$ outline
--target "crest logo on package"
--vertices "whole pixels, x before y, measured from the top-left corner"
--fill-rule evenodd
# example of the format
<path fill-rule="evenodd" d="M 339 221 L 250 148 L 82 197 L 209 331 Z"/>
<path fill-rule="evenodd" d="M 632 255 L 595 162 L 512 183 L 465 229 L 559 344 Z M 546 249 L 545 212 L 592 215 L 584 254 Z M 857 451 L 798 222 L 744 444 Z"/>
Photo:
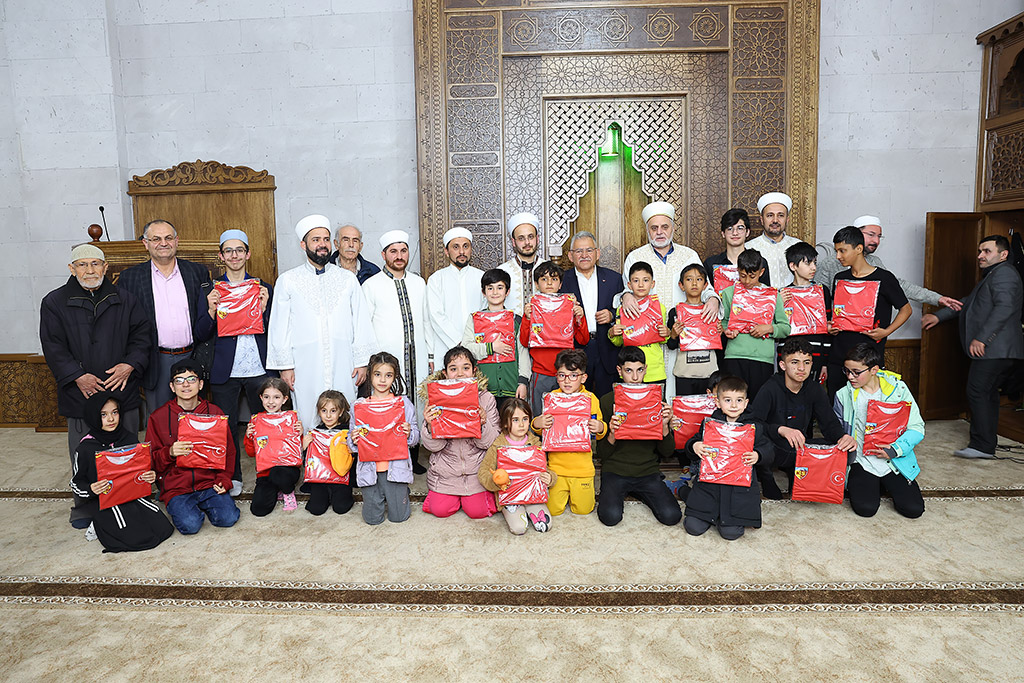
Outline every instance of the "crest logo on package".
<path fill-rule="evenodd" d="M 797 479 L 802 479 L 807 476 L 808 472 L 808 467 L 796 467 L 794 470 L 794 474 Z"/>

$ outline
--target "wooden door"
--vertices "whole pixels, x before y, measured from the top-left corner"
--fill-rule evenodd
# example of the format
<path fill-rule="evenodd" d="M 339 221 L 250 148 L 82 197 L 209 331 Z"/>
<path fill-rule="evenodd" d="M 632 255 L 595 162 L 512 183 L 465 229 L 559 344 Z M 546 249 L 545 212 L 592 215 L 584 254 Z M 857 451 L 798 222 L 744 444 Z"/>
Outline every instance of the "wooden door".
<path fill-rule="evenodd" d="M 979 279 L 979 271 L 976 259 L 977 245 L 986 227 L 985 215 L 981 213 L 929 213 L 927 217 L 924 286 L 932 290 L 961 299 L 969 294 Z M 965 390 L 969 362 L 959 338 L 958 321 L 954 320 L 922 332 L 918 403 L 924 420 L 956 418 L 967 412 Z M 935 307 L 925 305 L 925 312 L 934 312 Z"/>

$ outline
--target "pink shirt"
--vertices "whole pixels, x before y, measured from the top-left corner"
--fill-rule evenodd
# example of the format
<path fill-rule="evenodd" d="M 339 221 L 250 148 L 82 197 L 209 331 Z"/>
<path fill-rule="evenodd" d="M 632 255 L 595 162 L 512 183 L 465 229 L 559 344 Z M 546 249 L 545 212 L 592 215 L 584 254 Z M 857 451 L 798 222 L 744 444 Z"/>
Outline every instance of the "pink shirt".
<path fill-rule="evenodd" d="M 171 275 L 167 278 L 160 272 L 155 263 L 151 262 L 151 277 L 155 309 L 158 344 L 160 348 L 182 348 L 191 345 L 193 340 L 186 290 L 176 261 Z"/>

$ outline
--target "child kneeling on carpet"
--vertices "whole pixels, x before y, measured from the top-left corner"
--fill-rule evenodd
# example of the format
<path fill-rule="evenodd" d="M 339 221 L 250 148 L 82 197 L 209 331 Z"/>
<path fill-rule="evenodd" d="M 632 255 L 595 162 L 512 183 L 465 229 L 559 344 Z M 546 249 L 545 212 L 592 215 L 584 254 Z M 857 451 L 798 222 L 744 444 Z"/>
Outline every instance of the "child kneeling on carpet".
<path fill-rule="evenodd" d="M 913 395 L 898 374 L 880 369 L 883 357 L 876 344 L 859 343 L 848 351 L 843 369 L 848 382 L 836 393 L 833 410 L 842 422 L 847 434 L 851 434 L 856 442 L 856 456 L 847 473 L 847 492 L 852 509 L 861 517 L 870 517 L 875 515 L 880 505 L 880 496 L 883 489 L 891 496 L 897 513 L 909 518 L 919 518 L 924 512 L 923 497 L 916 478 L 920 470 L 913 448 L 924 438 L 925 425 Z M 865 433 L 868 429 L 867 417 L 868 404 L 871 400 L 890 404 L 909 403 L 909 416 L 905 431 L 893 442 L 885 446 L 874 447 L 868 452 L 864 451 Z"/>
<path fill-rule="evenodd" d="M 498 501 L 498 494 L 507 486 L 507 482 L 500 485 L 495 481 L 498 449 L 505 446 L 522 447 L 531 446 L 540 448 L 540 441 L 535 434 L 530 433 L 530 425 L 532 414 L 529 403 L 523 398 L 509 398 L 503 405 L 499 414 L 501 433 L 487 451 L 478 470 L 478 480 L 487 491 L 494 492 L 495 504 L 502 514 L 511 532 L 515 535 L 523 535 L 531 524 L 538 533 L 550 530 L 552 518 L 545 503 L 539 503 L 519 505 L 501 505 Z M 542 481 L 549 489 L 558 478 L 552 470 L 548 469 L 540 475 Z"/>
<path fill-rule="evenodd" d="M 632 494 L 648 507 L 660 523 L 673 526 L 680 521 L 682 515 L 679 505 L 672 492 L 663 482 L 659 465 L 660 457 L 669 457 L 674 451 L 674 436 L 669 428 L 672 412 L 668 403 L 662 406 L 662 438 L 658 440 L 617 439 L 616 432 L 625 421 L 627 415 L 616 411 L 614 391 L 602 396 L 600 403 L 602 413 L 611 415 L 608 436 L 597 444 L 597 454 L 602 466 L 601 483 L 597 506 L 599 520 L 607 526 L 615 526 L 622 520 L 626 495 Z M 617 370 L 622 383 L 643 383 L 647 366 L 644 352 L 640 347 L 623 347 L 618 356 Z"/>
<path fill-rule="evenodd" d="M 698 536 L 704 533 L 713 525 L 717 526 L 720 535 L 727 540 L 735 540 L 743 535 L 746 527 L 761 528 L 761 497 L 756 468 L 751 467 L 751 483 L 747 486 L 713 483 L 700 480 L 700 472 L 707 467 L 706 460 L 712 454 L 704 442 L 704 431 L 708 423 L 706 418 L 697 433 L 688 442 L 685 449 L 700 458 L 697 480 L 686 500 L 684 528 L 691 535 Z M 752 466 L 760 461 L 769 467 L 775 451 L 766 435 L 764 426 L 745 411 L 749 402 L 746 382 L 739 377 L 726 376 L 719 382 L 716 395 L 719 407 L 709 418 L 733 424 L 755 424 L 754 450 L 743 453 L 742 458 L 743 465 Z"/>
<path fill-rule="evenodd" d="M 405 522 L 410 516 L 409 484 L 413 481 L 412 459 L 407 451 L 404 458 L 386 461 L 358 460 L 356 464 L 357 485 L 361 490 L 363 500 L 362 513 L 364 521 L 371 525 L 381 524 L 385 518 L 392 522 Z M 405 421 L 400 427 L 407 436 L 407 445 L 411 448 L 419 443 L 419 431 L 416 418 L 416 408 L 407 397 L 398 359 L 390 353 L 380 351 L 369 358 L 367 369 L 367 379 L 359 388 L 359 398 L 368 398 L 372 401 L 390 400 L 398 395 L 403 399 Z M 358 455 L 359 445 L 366 432 L 365 428 L 349 430 L 348 440 L 350 450 Z"/>
<path fill-rule="evenodd" d="M 422 444 L 431 453 L 427 476 L 428 493 L 423 503 L 423 511 L 441 518 L 449 517 L 461 508 L 471 519 L 483 519 L 497 512 L 494 496 L 484 489 L 476 475 L 487 450 L 499 435 L 498 416 L 495 398 L 487 389 L 487 379 L 477 371 L 476 360 L 465 347 L 455 346 L 447 351 L 444 358 L 444 368 L 430 377 L 421 387 L 421 392 L 426 395 L 426 384 L 431 381 L 446 379 L 477 379 L 481 429 L 481 438 L 435 438 L 432 434 L 433 423 L 441 414 L 442 408 L 428 404 L 424 412 L 424 421 L 421 431 Z"/>
<path fill-rule="evenodd" d="M 294 490 L 301 473 L 300 466 L 283 466 L 279 465 L 262 472 L 257 472 L 257 479 L 249 509 L 254 516 L 261 517 L 271 513 L 279 500 L 283 502 L 283 511 L 291 512 L 298 508 Z M 281 413 L 290 400 L 290 389 L 285 381 L 276 377 L 269 377 L 260 385 L 259 393 L 265 412 L 269 414 Z M 255 425 L 250 421 L 243 442 L 246 452 L 251 458 L 256 456 Z M 302 434 L 302 424 L 296 420 L 295 427 L 297 434 Z"/>
<path fill-rule="evenodd" d="M 354 504 L 351 481 L 352 472 L 348 470 L 346 483 L 304 482 L 300 488 L 302 492 L 311 494 L 305 509 L 315 516 L 323 515 L 330 506 L 336 514 L 346 514 Z M 334 390 L 325 390 L 318 398 L 316 406 L 320 422 L 315 428 L 330 435 L 339 435 L 339 439 L 347 442 L 347 432 L 350 422 L 350 405 L 342 393 Z M 307 451 L 313 439 L 312 433 L 307 433 L 302 442 L 303 451 Z M 335 446 L 332 441 L 331 449 L 333 462 Z M 347 451 L 347 444 L 343 443 L 342 447 Z"/>

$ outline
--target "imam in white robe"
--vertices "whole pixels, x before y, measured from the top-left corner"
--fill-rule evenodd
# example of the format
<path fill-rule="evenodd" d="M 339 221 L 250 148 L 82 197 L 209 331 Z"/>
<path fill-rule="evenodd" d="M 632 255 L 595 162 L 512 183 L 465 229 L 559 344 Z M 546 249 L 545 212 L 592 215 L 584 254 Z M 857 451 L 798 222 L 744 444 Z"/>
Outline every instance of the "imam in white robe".
<path fill-rule="evenodd" d="M 446 268 L 437 271 L 431 275 L 426 285 L 427 309 L 432 331 L 435 368 L 440 369 L 445 353 L 450 349 L 462 343 L 463 329 L 470 315 L 484 307 L 484 299 L 481 286 L 482 270 L 468 265 L 460 269 L 450 263 Z"/>
<path fill-rule="evenodd" d="M 533 270 L 545 260 L 538 256 L 533 264 L 528 264 L 528 268 L 524 269 L 516 257 L 497 266 L 497 268 L 504 270 L 510 275 L 511 281 L 509 292 L 504 304 L 506 309 L 511 310 L 522 317 L 525 302 L 524 297 L 524 281 L 528 282 L 532 289 L 533 283 Z"/>
<path fill-rule="evenodd" d="M 800 242 L 798 238 L 787 235 L 783 235 L 781 242 L 775 242 L 763 234 L 745 243 L 745 248 L 757 250 L 768 263 L 771 287 L 778 289 L 793 284 L 793 274 L 789 268 L 785 253 L 789 247 Z"/>

